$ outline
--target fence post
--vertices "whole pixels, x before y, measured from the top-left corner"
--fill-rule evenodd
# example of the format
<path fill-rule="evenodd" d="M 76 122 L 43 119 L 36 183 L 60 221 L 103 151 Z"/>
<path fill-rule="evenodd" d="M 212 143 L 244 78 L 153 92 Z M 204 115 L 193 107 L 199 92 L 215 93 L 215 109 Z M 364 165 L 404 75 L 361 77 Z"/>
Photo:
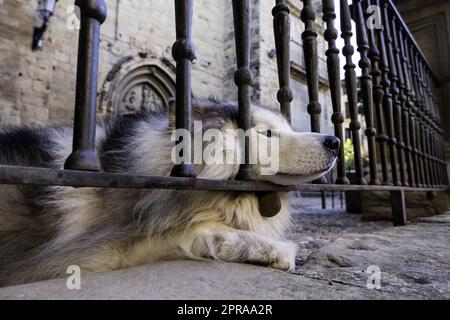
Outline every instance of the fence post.
<path fill-rule="evenodd" d="M 350 183 L 346 175 L 344 141 L 344 134 L 343 129 L 344 117 L 341 110 L 341 91 L 339 50 L 336 46 L 336 41 L 338 37 L 338 32 L 335 26 L 336 15 L 335 10 L 334 0 L 323 0 L 323 18 L 326 23 L 327 27 L 324 35 L 325 39 L 328 43 L 328 48 L 326 52 L 328 74 L 333 111 L 332 120 L 334 126 L 335 136 L 339 138 L 341 142 L 341 148 L 339 149 L 337 169 L 337 175 L 336 184 L 348 184 Z"/>
<path fill-rule="evenodd" d="M 191 39 L 192 35 L 192 23 L 193 5 L 192 0 L 175 0 L 176 34 L 177 39 L 172 48 L 172 53 L 173 57 L 176 62 L 176 108 L 175 112 L 176 116 L 175 125 L 176 129 L 182 129 L 186 130 L 191 134 L 192 116 L 192 100 L 191 77 L 191 66 L 192 62 L 195 58 L 195 49 Z M 189 141 L 183 141 L 181 136 L 175 144 L 183 142 L 184 146 L 182 155 L 183 159 L 189 159 L 190 163 L 184 162 L 174 166 L 171 172 L 171 176 L 184 177 L 196 177 L 195 167 L 192 165 L 191 148 L 191 135 L 189 135 Z"/>
<path fill-rule="evenodd" d="M 347 0 L 340 0 L 341 18 L 341 37 L 344 41 L 343 54 L 346 59 L 346 63 L 344 67 L 345 73 L 346 93 L 347 91 L 349 110 L 351 119 L 350 126 L 352 134 L 355 167 L 356 181 L 351 182 L 360 185 L 366 185 L 367 183 L 363 173 L 363 167 L 361 151 L 361 139 L 360 134 L 361 124 L 358 119 L 358 113 L 357 106 L 358 102 L 357 87 L 357 78 L 355 70 L 356 66 L 353 62 L 352 58 L 355 51 L 351 43 L 351 39 L 353 35 L 352 30 L 350 8 Z"/>
<path fill-rule="evenodd" d="M 234 79 L 238 89 L 239 128 L 245 131 L 249 130 L 252 126 L 250 89 L 253 82 L 253 74 L 250 68 L 251 44 L 251 15 L 252 9 L 251 0 L 232 0 L 233 10 L 233 16 L 235 32 L 237 67 Z M 261 192 L 256 194 L 258 198 L 258 202 L 260 214 L 265 217 L 272 217 L 279 213 L 281 209 L 281 201 L 277 193 L 271 192 Z M 244 163 L 240 167 L 236 179 L 241 180 L 248 181 L 256 179 L 256 175 L 250 163 L 250 142 L 247 135 L 245 137 Z"/>
<path fill-rule="evenodd" d="M 376 134 L 376 130 L 374 126 L 373 107 L 373 102 L 372 77 L 369 72 L 370 65 L 370 61 L 368 57 L 369 48 L 367 32 L 366 31 L 366 23 L 364 16 L 361 0 L 354 0 L 355 19 L 357 32 L 357 38 L 358 50 L 361 55 L 361 60 L 359 61 L 359 65 L 362 71 L 361 80 L 361 90 L 367 127 L 365 131 L 367 137 L 369 153 L 370 176 L 370 180 L 369 184 L 375 185 L 379 185 L 380 181 L 378 180 L 377 163 L 375 139 Z"/>
<path fill-rule="evenodd" d="M 106 20 L 107 14 L 107 8 L 104 0 L 76 0 L 74 4 L 80 8 L 81 20 L 79 36 L 76 88 L 75 109 L 73 135 L 73 151 L 66 161 L 64 167 L 66 169 L 90 171 L 101 171 L 101 164 L 95 149 L 95 142 L 98 74 L 99 56 L 100 28 L 101 24 Z"/>
<path fill-rule="evenodd" d="M 407 221 L 406 209 L 405 204 L 405 196 L 403 191 L 391 191 L 391 199 L 392 211 L 392 215 L 394 226 L 402 226 L 406 225 Z"/>
<path fill-rule="evenodd" d="M 274 18 L 273 22 L 275 41 L 277 59 L 279 83 L 280 88 L 277 94 L 277 99 L 280 104 L 280 111 L 290 123 L 291 121 L 291 103 L 293 100 L 293 93 L 290 87 L 290 17 L 289 19 L 290 10 L 286 0 L 276 0 L 276 6 L 273 8 L 272 13 Z"/>

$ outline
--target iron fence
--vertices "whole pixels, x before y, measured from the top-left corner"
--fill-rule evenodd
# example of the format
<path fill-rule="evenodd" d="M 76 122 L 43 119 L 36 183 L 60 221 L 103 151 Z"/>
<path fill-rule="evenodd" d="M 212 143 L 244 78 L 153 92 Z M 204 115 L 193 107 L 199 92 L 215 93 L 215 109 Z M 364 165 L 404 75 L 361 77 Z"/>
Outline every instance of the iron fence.
<path fill-rule="evenodd" d="M 81 26 L 79 38 L 73 144 L 73 151 L 62 170 L 34 167 L 0 166 L 0 184 L 53 185 L 79 187 L 220 190 L 257 192 L 261 215 L 274 216 L 279 210 L 280 203 L 277 192 L 302 191 L 391 191 L 394 224 L 399 225 L 406 223 L 404 192 L 428 192 L 448 189 L 448 179 L 444 155 L 443 132 L 439 115 L 435 78 L 424 56 L 393 3 L 387 0 L 354 0 L 350 6 L 347 0 L 340 0 L 341 36 L 345 43 L 342 53 L 345 58 L 345 81 L 351 120 L 350 126 L 354 149 L 356 178 L 350 182 L 346 168 L 343 147 L 340 152 L 336 179 L 332 181 L 321 180 L 313 184 L 282 186 L 254 180 L 255 175 L 249 163 L 248 143 L 245 150 L 246 160 L 241 166 L 236 179 L 224 181 L 197 179 L 194 166 L 186 163 L 174 166 L 170 178 L 101 172 L 100 163 L 95 151 L 95 132 L 99 54 L 100 27 L 106 18 L 106 6 L 103 0 L 75 0 L 81 12 Z M 192 33 L 193 0 L 175 0 L 177 39 L 173 46 L 173 57 L 176 62 L 176 128 L 191 130 L 191 64 L 195 56 Z M 250 92 L 253 77 L 250 65 L 251 41 L 251 0 L 232 0 L 236 45 L 237 68 L 235 82 L 238 88 L 239 127 L 245 130 L 251 127 L 251 103 Z M 280 88 L 277 95 L 281 112 L 290 120 L 293 92 L 290 88 L 290 9 L 287 0 L 277 0 L 272 11 Z M 301 18 L 306 27 L 302 35 L 309 99 L 308 111 L 311 122 L 311 131 L 320 132 L 320 117 L 317 33 L 315 29 L 316 14 L 311 0 L 303 0 Z M 335 26 L 336 18 L 335 0 L 322 0 L 323 18 L 326 25 L 324 37 L 328 45 L 326 52 L 328 74 L 333 111 L 332 120 L 337 138 L 344 139 L 344 118 L 341 108 L 340 52 L 336 45 L 339 33 Z M 357 81 L 360 81 L 365 117 L 369 156 L 369 178 L 364 177 L 357 104 Z M 381 9 L 382 26 L 378 28 L 369 28 L 366 22 L 368 18 L 367 8 L 374 4 Z M 355 71 L 352 20 L 356 23 L 357 48 L 361 57 L 359 64 L 362 74 L 359 80 Z"/>

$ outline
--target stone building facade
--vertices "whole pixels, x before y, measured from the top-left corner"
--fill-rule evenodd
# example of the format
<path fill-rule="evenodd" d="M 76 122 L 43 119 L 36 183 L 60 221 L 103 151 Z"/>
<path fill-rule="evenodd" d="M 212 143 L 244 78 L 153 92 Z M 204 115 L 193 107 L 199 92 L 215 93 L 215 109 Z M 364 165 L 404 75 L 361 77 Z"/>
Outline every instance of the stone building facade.
<path fill-rule="evenodd" d="M 33 125 L 40 124 L 70 123 L 73 116 L 77 53 L 78 32 L 74 27 L 73 0 L 59 0 L 45 36 L 44 50 L 31 52 L 33 20 L 38 0 L 0 0 L 0 126 L 23 124 Z M 98 112 L 100 116 L 110 113 L 129 112 L 150 105 L 165 107 L 174 90 L 174 62 L 171 55 L 171 47 L 175 39 L 174 1 L 160 0 L 107 0 L 108 18 L 102 26 L 98 100 Z M 231 0 L 195 0 L 194 6 L 193 39 L 197 49 L 197 56 L 193 68 L 193 94 L 198 97 L 212 97 L 225 100 L 236 100 L 237 91 L 233 82 L 233 76 L 236 66 Z M 254 0 L 253 9 L 253 37 L 252 66 L 255 76 L 252 98 L 254 103 L 277 109 L 276 93 L 278 89 L 278 83 L 271 10 L 276 1 Z M 292 112 L 294 128 L 301 130 L 310 130 L 309 117 L 306 111 L 308 100 L 301 37 L 304 27 L 300 19 L 301 0 L 291 0 L 292 48 L 292 85 L 295 95 Z M 320 101 L 323 107 L 322 126 L 324 132 L 332 132 L 331 115 L 331 102 L 329 97 L 324 54 L 326 46 L 322 36 L 318 36 L 320 59 Z M 317 31 L 323 32 L 323 23 L 318 18 Z M 320 1 L 316 1 L 316 8 L 319 18 L 321 14 Z"/>

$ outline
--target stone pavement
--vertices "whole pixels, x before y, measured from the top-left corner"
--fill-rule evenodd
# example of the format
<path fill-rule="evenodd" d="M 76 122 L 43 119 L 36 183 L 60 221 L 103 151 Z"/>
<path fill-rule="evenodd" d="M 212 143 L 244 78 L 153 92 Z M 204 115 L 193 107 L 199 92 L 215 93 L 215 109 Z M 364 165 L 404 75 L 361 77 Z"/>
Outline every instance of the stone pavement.
<path fill-rule="evenodd" d="M 0 289 L 0 299 L 450 299 L 450 213 L 433 217 L 419 219 L 404 227 L 393 228 L 389 222 L 361 222 L 361 215 L 351 215 L 337 211 L 314 210 L 304 206 L 314 200 L 302 201 L 303 207 L 296 207 L 295 228 L 289 237 L 300 245 L 296 274 L 290 274 L 267 268 L 242 264 L 233 264 L 210 261 L 177 261 L 163 262 L 107 273 L 82 275 L 81 290 L 67 290 L 65 278 L 14 287 Z M 381 289 L 367 289 L 368 269 L 380 270 Z M 302 213 L 307 208 L 308 214 Z"/>

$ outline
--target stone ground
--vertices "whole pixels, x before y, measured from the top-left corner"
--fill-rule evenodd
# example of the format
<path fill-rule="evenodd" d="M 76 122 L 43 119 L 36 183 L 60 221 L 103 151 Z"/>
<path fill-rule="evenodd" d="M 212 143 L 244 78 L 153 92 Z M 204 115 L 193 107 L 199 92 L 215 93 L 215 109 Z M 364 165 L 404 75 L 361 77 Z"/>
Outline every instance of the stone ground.
<path fill-rule="evenodd" d="M 289 237 L 300 245 L 295 274 L 289 274 L 276 270 L 250 265 L 213 262 L 179 261 L 164 262 L 108 273 L 84 275 L 82 279 L 82 290 L 68 290 L 64 279 L 0 289 L 0 299 L 227 299 L 450 299 L 450 213 L 429 218 L 418 219 L 404 227 L 393 228 L 390 222 L 363 222 L 360 215 L 350 215 L 340 210 L 317 210 L 321 200 L 306 198 L 293 204 L 295 209 L 295 228 Z M 366 271 L 369 266 L 378 266 L 381 271 L 381 289 L 367 289 L 367 282 L 369 275 Z"/>

